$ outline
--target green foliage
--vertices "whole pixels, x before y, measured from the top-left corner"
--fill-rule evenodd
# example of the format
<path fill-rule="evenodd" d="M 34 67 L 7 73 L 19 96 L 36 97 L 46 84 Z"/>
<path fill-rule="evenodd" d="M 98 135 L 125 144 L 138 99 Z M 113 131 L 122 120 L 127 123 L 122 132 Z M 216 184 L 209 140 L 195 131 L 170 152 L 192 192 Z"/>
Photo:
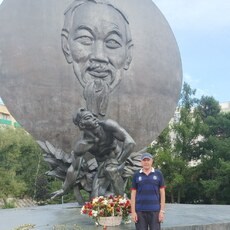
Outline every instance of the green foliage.
<path fill-rule="evenodd" d="M 148 151 L 156 155 L 155 162 L 155 167 L 160 167 L 164 175 L 167 187 L 166 192 L 168 202 L 201 203 L 224 204 L 230 204 L 230 197 L 229 199 L 230 188 L 230 113 L 221 113 L 219 103 L 213 97 L 203 96 L 199 100 L 195 96 L 195 92 L 186 82 L 183 87 L 178 107 L 179 114 L 175 122 L 171 123 L 161 134 L 157 139 L 154 145 L 148 147 Z M 192 166 L 191 162 L 198 163 Z"/>
<path fill-rule="evenodd" d="M 34 197 L 37 201 L 41 201 L 45 200 L 49 198 L 48 195 L 49 197 L 48 184 L 48 180 L 46 176 L 44 175 L 39 175 L 36 180 L 35 187 L 36 192 L 34 196 Z"/>
<path fill-rule="evenodd" d="M 67 194 L 63 196 L 63 203 L 71 203 L 69 202 L 73 203 L 71 202 L 76 202 L 76 198 L 74 194 L 73 190 L 71 191 Z M 87 196 L 86 193 L 85 196 Z M 59 188 L 60 190 L 60 187 Z"/>
<path fill-rule="evenodd" d="M 201 184 L 203 185 L 205 193 L 206 193 L 206 198 L 208 198 L 212 203 L 216 203 L 217 199 L 217 193 L 220 188 L 220 181 L 219 181 L 215 179 L 211 180 L 211 179 L 207 180 L 201 180 Z"/>
<path fill-rule="evenodd" d="M 131 196 L 131 192 L 132 182 L 132 178 L 131 177 L 127 179 L 127 181 L 125 189 L 125 194 L 128 195 L 126 196 L 130 198 Z"/>
<path fill-rule="evenodd" d="M 37 144 L 31 136 L 22 129 L 20 128 L 15 129 L 11 128 L 0 128 L 0 188 L 1 186 L 0 194 L 0 198 L 7 197 L 11 196 L 20 198 L 26 195 L 32 197 L 35 195 L 35 187 L 36 179 L 39 174 L 44 174 L 46 168 L 45 164 L 43 160 L 42 154 Z"/>
<path fill-rule="evenodd" d="M 195 97 L 195 90 L 191 89 L 189 85 L 186 83 L 184 83 L 179 104 L 179 110 L 180 112 L 179 117 L 179 121 L 172 124 L 172 132 L 174 133 L 175 137 L 174 145 L 176 153 L 185 160 L 188 161 L 192 160 L 196 155 L 194 149 L 194 145 L 200 133 L 200 125 L 201 119 L 199 113 L 194 109 L 200 101 Z"/>
<path fill-rule="evenodd" d="M 197 108 L 200 114 L 202 119 L 204 120 L 210 116 L 214 117 L 218 115 L 220 112 L 220 106 L 218 102 L 212 97 L 206 96 L 202 96 L 200 100 L 198 108 Z"/>
<path fill-rule="evenodd" d="M 4 204 L 3 204 L 2 208 L 5 209 L 15 208 L 16 206 L 14 202 L 12 201 L 7 201 L 6 199 L 2 199 L 4 200 Z"/>
<path fill-rule="evenodd" d="M 14 171 L 11 169 L 7 171 L 3 170 L 5 169 L 0 169 L 0 186 L 1 188 L 0 193 L 0 197 L 2 198 L 10 196 L 14 196 L 18 197 L 24 194 L 25 194 L 26 188 L 26 183 L 23 181 L 19 179 L 17 179 L 15 171 Z"/>

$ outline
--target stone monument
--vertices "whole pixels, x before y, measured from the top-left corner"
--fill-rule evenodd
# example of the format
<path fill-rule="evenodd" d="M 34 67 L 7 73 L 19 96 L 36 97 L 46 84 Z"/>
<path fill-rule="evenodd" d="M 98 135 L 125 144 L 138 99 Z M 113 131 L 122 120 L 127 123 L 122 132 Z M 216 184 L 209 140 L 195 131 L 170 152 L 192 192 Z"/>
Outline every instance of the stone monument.
<path fill-rule="evenodd" d="M 0 94 L 9 110 L 16 119 L 38 142 L 45 152 L 45 159 L 51 164 L 51 171 L 47 174 L 55 176 L 64 181 L 63 189 L 54 192 L 53 197 L 61 195 L 74 187 L 78 202 L 84 203 L 79 190 L 88 191 L 92 196 L 105 195 L 109 192 L 117 194 L 123 194 L 126 180 L 138 166 L 137 161 L 142 149 L 152 142 L 167 125 L 175 110 L 180 92 L 182 77 L 182 69 L 179 51 L 173 34 L 167 22 L 161 13 L 151 0 L 115 0 L 5 0 L 0 7 Z"/>

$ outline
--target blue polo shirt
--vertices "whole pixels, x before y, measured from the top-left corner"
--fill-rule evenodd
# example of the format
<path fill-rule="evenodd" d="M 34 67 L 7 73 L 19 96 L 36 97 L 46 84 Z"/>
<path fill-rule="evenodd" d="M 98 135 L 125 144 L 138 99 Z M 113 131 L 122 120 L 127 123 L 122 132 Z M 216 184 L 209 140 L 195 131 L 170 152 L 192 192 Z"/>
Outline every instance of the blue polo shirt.
<path fill-rule="evenodd" d="M 160 188 L 165 188 L 163 175 L 160 170 L 155 170 L 157 169 L 152 168 L 151 174 L 147 175 L 142 171 L 142 169 L 134 174 L 132 184 L 132 189 L 136 190 L 136 211 L 160 211 Z"/>

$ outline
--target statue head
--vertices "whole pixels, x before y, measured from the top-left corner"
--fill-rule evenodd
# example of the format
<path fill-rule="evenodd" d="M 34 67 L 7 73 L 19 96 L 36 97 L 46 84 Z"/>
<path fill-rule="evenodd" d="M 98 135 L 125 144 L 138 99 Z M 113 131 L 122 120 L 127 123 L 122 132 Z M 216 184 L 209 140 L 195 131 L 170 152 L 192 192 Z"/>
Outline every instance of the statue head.
<path fill-rule="evenodd" d="M 101 0 L 75 0 L 65 12 L 65 20 L 62 32 L 62 48 L 65 56 L 68 63 L 72 64 L 75 75 L 84 89 L 84 95 L 88 109 L 93 112 L 93 104 L 96 104 L 97 108 L 95 114 L 100 113 L 98 114 L 104 115 L 107 107 L 109 94 L 119 83 L 122 78 L 124 71 L 128 69 L 132 59 L 132 40 L 128 21 L 126 16 L 116 7 Z"/>
<path fill-rule="evenodd" d="M 81 130 L 84 129 L 93 129 L 97 128 L 99 124 L 98 123 L 99 121 L 95 115 L 94 115 L 89 111 L 84 108 L 79 108 L 77 112 L 73 119 L 74 124 L 78 126 Z"/>

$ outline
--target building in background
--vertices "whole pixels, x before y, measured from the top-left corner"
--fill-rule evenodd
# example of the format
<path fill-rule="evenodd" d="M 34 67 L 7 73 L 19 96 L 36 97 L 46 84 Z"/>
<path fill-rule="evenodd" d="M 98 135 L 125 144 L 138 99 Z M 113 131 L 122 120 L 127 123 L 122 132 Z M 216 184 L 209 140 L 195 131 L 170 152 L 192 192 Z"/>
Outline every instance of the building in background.
<path fill-rule="evenodd" d="M 230 112 L 230 101 L 226 102 L 224 102 L 220 103 L 221 111 L 224 112 Z"/>
<path fill-rule="evenodd" d="M 0 99 L 0 126 L 7 126 L 16 127 L 20 127 L 19 123 L 15 120 L 8 110 L 6 106 L 4 104 L 1 98 Z"/>

